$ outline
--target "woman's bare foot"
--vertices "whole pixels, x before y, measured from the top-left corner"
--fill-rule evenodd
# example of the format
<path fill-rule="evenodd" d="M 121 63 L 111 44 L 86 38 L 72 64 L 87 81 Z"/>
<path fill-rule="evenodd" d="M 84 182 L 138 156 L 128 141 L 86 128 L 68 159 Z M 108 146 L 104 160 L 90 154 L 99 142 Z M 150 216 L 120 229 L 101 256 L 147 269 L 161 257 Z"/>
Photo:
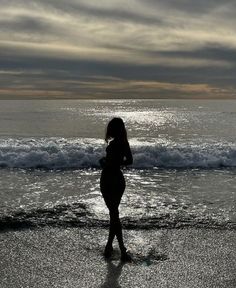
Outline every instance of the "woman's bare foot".
<path fill-rule="evenodd" d="M 113 247 L 112 246 L 108 246 L 106 245 L 104 252 L 104 257 L 106 258 L 110 258 L 112 254 L 113 250 Z"/>
<path fill-rule="evenodd" d="M 121 261 L 126 262 L 131 262 L 132 261 L 132 257 L 127 253 L 127 249 L 125 248 L 121 250 Z"/>

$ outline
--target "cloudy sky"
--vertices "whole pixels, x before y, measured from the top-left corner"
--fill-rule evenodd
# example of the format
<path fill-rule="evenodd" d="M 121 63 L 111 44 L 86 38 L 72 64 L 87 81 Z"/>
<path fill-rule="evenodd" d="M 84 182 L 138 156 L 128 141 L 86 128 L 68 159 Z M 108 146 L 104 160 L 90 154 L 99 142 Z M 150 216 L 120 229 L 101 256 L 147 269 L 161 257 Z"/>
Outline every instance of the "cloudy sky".
<path fill-rule="evenodd" d="M 83 0 L 0 0 L 0 99 L 25 98 L 167 98 L 236 98 L 236 0 L 97 0 L 93 1 Z"/>

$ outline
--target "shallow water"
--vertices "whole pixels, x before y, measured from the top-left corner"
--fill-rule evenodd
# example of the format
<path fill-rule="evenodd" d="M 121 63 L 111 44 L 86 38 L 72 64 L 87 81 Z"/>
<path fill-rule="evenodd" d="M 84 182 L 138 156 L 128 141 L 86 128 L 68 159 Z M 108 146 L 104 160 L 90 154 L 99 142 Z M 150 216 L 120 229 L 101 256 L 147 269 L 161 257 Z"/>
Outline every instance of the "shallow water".
<path fill-rule="evenodd" d="M 181 170 L 173 169 L 167 170 L 163 169 L 149 170 L 138 170 L 132 169 L 125 171 L 127 188 L 122 199 L 120 210 L 124 225 L 135 228 L 156 227 L 178 227 L 187 226 L 222 227 L 235 228 L 236 219 L 235 204 L 236 173 L 235 169 L 217 170 L 185 169 Z M 75 225 L 76 220 L 80 224 L 97 225 L 108 225 L 108 212 L 105 206 L 99 190 L 99 184 L 100 170 L 93 169 L 59 171 L 35 170 L 11 170 L 3 169 L 1 176 L 1 210 L 0 217 L 1 223 L 18 223 L 31 222 L 35 224 Z"/>

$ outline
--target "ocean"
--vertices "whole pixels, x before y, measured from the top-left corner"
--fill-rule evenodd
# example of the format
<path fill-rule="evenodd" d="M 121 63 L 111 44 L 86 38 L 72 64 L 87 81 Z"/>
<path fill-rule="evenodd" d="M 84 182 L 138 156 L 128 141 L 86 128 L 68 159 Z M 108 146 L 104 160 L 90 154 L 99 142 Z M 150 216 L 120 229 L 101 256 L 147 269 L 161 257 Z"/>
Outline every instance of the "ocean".
<path fill-rule="evenodd" d="M 98 160 L 105 155 L 106 144 L 104 138 L 106 124 L 114 117 L 121 117 L 125 122 L 134 159 L 133 165 L 123 170 L 126 180 L 126 189 L 120 207 L 120 215 L 124 227 L 134 229 L 200 227 L 218 229 L 236 229 L 236 195 L 236 102 L 228 100 L 112 100 L 0 100 L 0 229 L 49 226 L 70 227 L 106 227 L 109 222 L 108 212 L 103 201 L 99 188 L 99 179 L 101 171 Z"/>

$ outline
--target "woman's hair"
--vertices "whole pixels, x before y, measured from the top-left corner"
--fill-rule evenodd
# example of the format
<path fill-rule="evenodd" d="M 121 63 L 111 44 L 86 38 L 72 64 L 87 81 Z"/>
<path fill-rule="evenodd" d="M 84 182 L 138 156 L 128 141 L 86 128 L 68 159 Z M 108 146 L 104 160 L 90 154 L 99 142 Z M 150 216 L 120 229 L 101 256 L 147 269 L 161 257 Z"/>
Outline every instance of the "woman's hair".
<path fill-rule="evenodd" d="M 127 140 L 127 132 L 124 123 L 122 119 L 117 117 L 118 118 L 114 118 L 108 123 L 105 136 L 105 140 L 107 143 L 110 139 L 114 138 L 113 139 L 121 140 L 119 141 L 126 142 Z"/>

